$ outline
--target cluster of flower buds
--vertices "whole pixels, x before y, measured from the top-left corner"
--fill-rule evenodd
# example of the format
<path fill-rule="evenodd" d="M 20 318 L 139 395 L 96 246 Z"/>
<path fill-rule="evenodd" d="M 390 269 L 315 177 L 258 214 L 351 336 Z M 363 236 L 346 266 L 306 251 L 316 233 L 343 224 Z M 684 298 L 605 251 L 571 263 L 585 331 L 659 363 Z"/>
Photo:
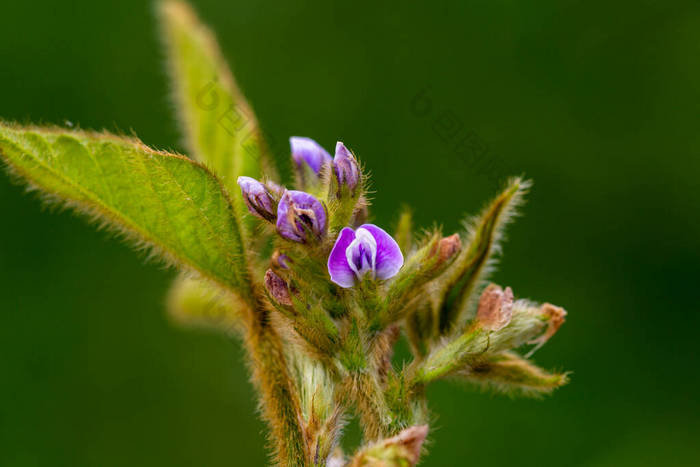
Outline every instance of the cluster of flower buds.
<path fill-rule="evenodd" d="M 297 243 L 314 243 L 323 239 L 328 229 L 328 211 L 321 198 L 304 191 L 288 190 L 270 182 L 264 183 L 249 177 L 242 176 L 237 179 L 250 214 L 274 224 L 280 236 Z M 331 281 L 344 288 L 352 287 L 364 278 L 386 280 L 397 274 L 404 262 L 403 255 L 397 243 L 387 232 L 373 224 L 365 224 L 354 230 L 348 227 L 342 229 L 328 258 L 327 265 Z M 357 159 L 341 141 L 336 144 L 335 158 L 331 158 L 327 151 L 312 139 L 303 137 L 292 137 L 290 141 L 292 157 L 303 186 L 315 186 L 320 182 L 324 170 L 330 170 L 336 198 L 342 198 L 344 192 L 354 195 L 361 181 L 361 175 Z M 265 282 L 275 290 L 274 296 L 279 295 L 280 283 L 271 276 Z"/>
<path fill-rule="evenodd" d="M 251 214 L 270 222 L 275 223 L 279 234 L 286 239 L 301 243 L 322 238 L 326 230 L 327 224 L 327 216 L 325 207 L 317 198 L 310 194 L 305 192 L 280 188 L 270 183 L 264 184 L 252 178 L 241 176 L 238 180 L 245 202 Z"/>

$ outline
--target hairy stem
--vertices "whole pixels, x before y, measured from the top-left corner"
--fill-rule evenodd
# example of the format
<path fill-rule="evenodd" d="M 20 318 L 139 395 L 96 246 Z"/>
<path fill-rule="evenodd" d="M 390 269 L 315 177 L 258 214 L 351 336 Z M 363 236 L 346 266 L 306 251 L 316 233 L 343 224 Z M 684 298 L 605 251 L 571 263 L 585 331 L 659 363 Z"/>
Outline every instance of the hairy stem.
<path fill-rule="evenodd" d="M 290 378 L 280 337 L 270 323 L 267 310 L 261 305 L 248 314 L 248 324 L 245 336 L 245 344 L 251 361 L 252 377 L 260 393 L 262 412 L 271 430 L 271 439 L 278 464 L 283 467 L 303 466 L 308 465 L 309 454 L 306 449 L 301 422 L 299 399 Z"/>
<path fill-rule="evenodd" d="M 387 435 L 387 428 L 391 418 L 378 379 L 374 373 L 367 371 L 358 371 L 349 376 L 344 383 L 344 393 L 351 397 L 358 410 L 361 424 L 365 441 L 375 441 Z"/>

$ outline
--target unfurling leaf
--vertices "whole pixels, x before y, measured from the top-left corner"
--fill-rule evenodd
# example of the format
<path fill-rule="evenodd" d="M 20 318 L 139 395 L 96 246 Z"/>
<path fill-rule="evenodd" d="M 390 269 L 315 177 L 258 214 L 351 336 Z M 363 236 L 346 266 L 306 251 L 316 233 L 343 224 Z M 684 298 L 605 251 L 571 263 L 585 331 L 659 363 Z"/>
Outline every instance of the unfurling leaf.
<path fill-rule="evenodd" d="M 493 256 L 499 249 L 504 227 L 513 216 L 516 208 L 521 202 L 531 183 L 527 181 L 517 178 L 511 181 L 503 192 L 491 202 L 481 215 L 467 224 L 468 234 L 467 245 L 452 266 L 438 282 L 439 296 L 438 312 L 440 317 L 440 330 L 443 335 L 463 326 L 468 318 L 467 311 L 473 297 L 473 293 L 488 273 Z"/>
<path fill-rule="evenodd" d="M 11 171 L 36 187 L 79 211 L 87 214 L 143 245 L 152 247 L 163 258 L 179 265 L 193 269 L 205 277 L 247 298 L 249 280 L 244 260 L 240 235 L 229 199 L 216 177 L 203 166 L 184 157 L 152 150 L 136 139 L 87 132 L 35 127 L 22 127 L 0 123 L 0 155 Z"/>
<path fill-rule="evenodd" d="M 239 176 L 261 178 L 264 172 L 272 176 L 273 169 L 255 115 L 237 86 L 211 31 L 201 23 L 188 3 L 176 0 L 164 0 L 159 3 L 159 13 L 168 59 L 176 106 L 180 117 L 188 148 L 196 159 L 211 167 L 223 181 L 231 193 L 236 193 L 235 200 L 237 216 L 242 217 L 247 211 L 235 185 Z M 254 224 L 251 218 L 245 222 L 249 229 Z"/>
<path fill-rule="evenodd" d="M 233 294 L 215 286 L 202 279 L 190 277 L 183 274 L 174 281 L 168 294 L 167 301 L 169 315 L 174 322 L 183 326 L 212 329 L 229 335 L 241 330 L 243 316 L 241 314 L 245 305 Z"/>
<path fill-rule="evenodd" d="M 488 355 L 483 359 L 476 361 L 456 375 L 471 383 L 506 394 L 536 397 L 543 394 L 547 394 L 564 385 L 569 381 L 566 373 L 551 373 L 538 367 L 526 359 L 512 352 L 504 352 L 499 354 Z"/>

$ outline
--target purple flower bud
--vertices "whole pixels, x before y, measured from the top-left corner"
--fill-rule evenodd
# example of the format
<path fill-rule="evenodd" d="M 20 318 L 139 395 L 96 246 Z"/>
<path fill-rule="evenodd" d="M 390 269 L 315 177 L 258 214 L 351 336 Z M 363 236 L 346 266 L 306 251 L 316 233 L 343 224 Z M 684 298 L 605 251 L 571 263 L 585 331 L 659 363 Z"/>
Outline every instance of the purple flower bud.
<path fill-rule="evenodd" d="M 284 193 L 285 189 L 284 187 L 270 180 L 269 180 L 264 184 L 270 194 L 275 200 L 279 200 Z"/>
<path fill-rule="evenodd" d="M 365 224 L 354 231 L 349 228 L 343 228 L 330 254 L 327 265 L 331 281 L 344 288 L 352 287 L 359 280 L 368 273 L 371 278 L 385 280 L 391 278 L 402 268 L 404 260 L 397 242 L 386 232 L 373 224 Z"/>
<path fill-rule="evenodd" d="M 318 175 L 323 165 L 332 163 L 332 159 L 329 153 L 313 140 L 306 137 L 290 137 L 290 143 L 292 156 L 296 164 L 300 169 L 305 163 Z"/>
<path fill-rule="evenodd" d="M 359 182 L 360 172 L 356 158 L 354 156 L 346 147 L 342 142 L 337 142 L 333 164 L 335 173 L 339 186 L 346 186 L 353 192 Z"/>
<path fill-rule="evenodd" d="M 327 218 L 325 209 L 322 203 L 312 195 L 301 191 L 288 190 L 284 194 L 279 203 L 277 213 L 277 229 L 281 236 L 285 238 L 296 242 L 305 243 L 310 240 L 319 239 L 324 235 L 327 225 Z"/>
<path fill-rule="evenodd" d="M 265 185 L 258 181 L 250 177 L 240 176 L 237 182 L 241 188 L 244 200 L 250 212 L 256 216 L 269 221 L 274 222 L 276 218 L 275 207 L 276 202 L 274 201 Z"/>
<path fill-rule="evenodd" d="M 289 265 L 290 259 L 286 254 L 281 253 L 276 249 L 273 253 L 271 260 L 273 264 L 283 269 L 289 269 Z"/>

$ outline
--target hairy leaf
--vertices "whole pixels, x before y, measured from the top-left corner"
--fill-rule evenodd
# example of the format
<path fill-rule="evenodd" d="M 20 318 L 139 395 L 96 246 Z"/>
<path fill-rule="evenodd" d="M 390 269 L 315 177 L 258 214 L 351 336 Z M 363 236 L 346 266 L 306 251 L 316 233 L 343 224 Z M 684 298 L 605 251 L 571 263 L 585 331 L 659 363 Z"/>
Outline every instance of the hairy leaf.
<path fill-rule="evenodd" d="M 248 289 L 248 276 L 242 253 L 241 239 L 230 202 L 219 182 L 206 168 L 184 157 L 152 150 L 136 139 L 87 132 L 35 127 L 21 127 L 0 123 L 0 154 L 12 171 L 36 187 L 79 211 L 90 215 L 140 243 L 154 248 L 164 259 L 192 269 L 223 286 L 245 294 Z"/>
<path fill-rule="evenodd" d="M 467 309 L 473 297 L 473 293 L 489 271 L 490 266 L 494 253 L 499 251 L 503 228 L 513 216 L 516 208 L 521 202 L 530 185 L 528 181 L 517 178 L 510 181 L 506 189 L 490 203 L 480 216 L 467 223 L 468 238 L 467 245 L 444 278 L 438 283 L 440 302 L 438 308 L 440 319 L 440 331 L 444 334 L 462 326 L 468 317 Z"/>
<path fill-rule="evenodd" d="M 164 0 L 159 3 L 159 15 L 162 26 L 164 43 L 166 47 L 174 96 L 188 148 L 194 157 L 213 169 L 232 193 L 239 218 L 245 217 L 246 230 L 251 230 L 255 220 L 246 215 L 247 211 L 236 183 L 239 176 L 261 177 L 264 172 L 270 173 L 272 168 L 256 118 L 236 84 L 211 31 L 201 23 L 187 3 L 176 0 Z"/>
<path fill-rule="evenodd" d="M 241 331 L 243 315 L 242 315 L 244 304 L 240 303 L 238 297 L 200 278 L 195 278 L 183 274 L 174 281 L 168 294 L 167 301 L 169 315 L 173 321 L 182 326 L 212 329 L 230 335 Z"/>

